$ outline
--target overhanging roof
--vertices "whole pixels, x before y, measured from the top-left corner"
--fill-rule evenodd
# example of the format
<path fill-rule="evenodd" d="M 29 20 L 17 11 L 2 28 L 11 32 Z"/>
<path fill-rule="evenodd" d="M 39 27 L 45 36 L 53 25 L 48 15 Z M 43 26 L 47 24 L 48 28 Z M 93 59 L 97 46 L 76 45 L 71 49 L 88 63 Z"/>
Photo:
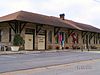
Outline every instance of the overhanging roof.
<path fill-rule="evenodd" d="M 69 20 L 66 20 L 67 23 L 71 23 L 69 24 L 77 27 L 78 27 L 83 31 L 87 31 L 100 33 L 100 29 L 95 27 L 91 25 L 80 23 Z"/>
<path fill-rule="evenodd" d="M 52 16 L 47 16 L 34 13 L 23 11 L 19 11 L 14 13 L 1 17 L 0 18 L 0 22 L 9 21 L 13 20 L 17 20 L 29 22 L 35 23 L 44 24 L 55 26 L 60 27 L 65 27 L 73 29 L 77 29 L 75 27 L 68 25 L 67 25 L 64 23 L 60 21 L 56 18 L 50 17 Z"/>
<path fill-rule="evenodd" d="M 3 22 L 15 20 L 23 21 L 35 23 L 44 24 L 53 26 L 62 27 L 73 29 L 75 29 L 85 31 L 96 32 L 100 33 L 100 29 L 92 26 L 90 25 L 85 24 L 76 22 L 69 20 L 65 20 L 67 19 L 63 20 L 61 19 L 56 17 L 48 16 L 34 13 L 23 11 L 19 11 L 5 16 L 0 17 L 0 22 Z"/>

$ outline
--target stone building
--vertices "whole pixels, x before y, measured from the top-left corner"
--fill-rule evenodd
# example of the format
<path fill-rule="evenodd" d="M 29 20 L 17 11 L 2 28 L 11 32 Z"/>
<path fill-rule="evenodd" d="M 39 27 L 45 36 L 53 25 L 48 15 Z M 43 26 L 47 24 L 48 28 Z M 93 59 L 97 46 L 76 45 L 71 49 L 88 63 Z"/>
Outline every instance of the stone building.
<path fill-rule="evenodd" d="M 60 18 L 55 17 L 51 16 L 42 15 L 40 14 L 34 13 L 23 11 L 19 11 L 5 16 L 0 17 L 0 45 L 3 46 L 10 47 L 12 45 L 13 39 L 15 34 L 19 34 L 24 38 L 25 42 L 24 46 L 24 50 L 40 50 L 57 49 L 62 49 L 63 46 L 63 49 L 67 49 L 71 48 L 76 49 L 76 48 L 78 49 L 85 48 L 83 49 L 94 48 L 100 48 L 100 29 L 86 24 L 80 23 L 65 19 L 64 16 L 65 16 L 64 14 L 60 14 Z"/>

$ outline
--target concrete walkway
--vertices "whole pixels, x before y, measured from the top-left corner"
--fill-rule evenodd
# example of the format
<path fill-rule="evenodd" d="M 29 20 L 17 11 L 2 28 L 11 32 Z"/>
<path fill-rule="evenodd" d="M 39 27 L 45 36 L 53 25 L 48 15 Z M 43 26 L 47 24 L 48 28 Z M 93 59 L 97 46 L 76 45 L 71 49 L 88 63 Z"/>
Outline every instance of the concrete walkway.
<path fill-rule="evenodd" d="M 50 52 L 61 52 L 68 51 L 72 51 L 72 49 L 68 49 L 64 50 L 49 50 L 37 51 L 0 51 L 0 55 L 4 55 L 17 54 L 30 54 L 33 53 L 31 54 L 37 53 Z"/>
<path fill-rule="evenodd" d="M 65 49 L 63 50 L 48 50 L 36 51 L 23 51 L 25 50 L 21 51 L 0 51 L 0 55 L 5 55 L 18 54 L 32 54 L 39 53 L 48 52 L 46 53 L 51 52 L 51 53 L 54 52 L 65 52 L 63 51 L 67 52 L 65 51 L 78 52 L 89 52 L 96 53 L 100 53 L 100 51 L 98 50 L 88 50 L 90 51 L 86 50 L 82 50 L 84 51 L 78 49 L 78 50 L 69 49 Z"/>

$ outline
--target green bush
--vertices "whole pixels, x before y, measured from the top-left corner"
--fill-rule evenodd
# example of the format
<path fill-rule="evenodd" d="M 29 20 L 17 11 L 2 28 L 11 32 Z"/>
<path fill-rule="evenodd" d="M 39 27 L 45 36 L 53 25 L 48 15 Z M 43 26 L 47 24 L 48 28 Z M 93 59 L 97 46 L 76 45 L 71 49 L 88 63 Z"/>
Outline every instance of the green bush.
<path fill-rule="evenodd" d="M 52 45 L 48 45 L 48 49 L 53 49 Z"/>
<path fill-rule="evenodd" d="M 25 42 L 21 36 L 19 35 L 21 34 L 15 34 L 13 41 L 13 45 L 15 46 L 19 46 L 24 45 L 24 41 Z"/>

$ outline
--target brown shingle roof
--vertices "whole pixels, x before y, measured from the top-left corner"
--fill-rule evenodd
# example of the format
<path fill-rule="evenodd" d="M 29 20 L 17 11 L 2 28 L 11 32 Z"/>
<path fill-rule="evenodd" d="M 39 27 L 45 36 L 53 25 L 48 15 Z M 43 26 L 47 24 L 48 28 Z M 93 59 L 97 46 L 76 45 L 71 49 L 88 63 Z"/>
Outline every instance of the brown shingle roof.
<path fill-rule="evenodd" d="M 50 17 L 52 16 L 47 16 L 34 13 L 24 11 L 21 11 L 14 13 L 1 17 L 0 18 L 0 22 L 13 20 L 17 20 L 30 22 L 35 23 L 44 24 L 51 25 L 59 27 L 65 27 L 73 29 L 75 29 L 75 27 L 68 25 L 67 25 L 64 23 L 60 21 L 56 18 Z"/>
<path fill-rule="evenodd" d="M 79 27 L 80 28 L 84 31 L 96 32 L 100 33 L 100 29 L 90 25 L 81 23 L 76 22 L 69 20 L 65 20 L 68 22 L 74 25 L 75 26 Z"/>
<path fill-rule="evenodd" d="M 42 15 L 34 13 L 23 11 L 19 11 L 14 13 L 1 17 L 0 18 L 0 22 L 10 21 L 13 20 L 17 20 L 29 22 L 35 23 L 44 24 L 55 26 L 60 27 L 64 27 L 72 29 L 76 29 L 84 31 L 99 32 L 100 34 L 100 29 L 97 28 L 89 25 L 76 22 L 69 20 L 63 20 L 59 18 L 50 16 Z"/>

